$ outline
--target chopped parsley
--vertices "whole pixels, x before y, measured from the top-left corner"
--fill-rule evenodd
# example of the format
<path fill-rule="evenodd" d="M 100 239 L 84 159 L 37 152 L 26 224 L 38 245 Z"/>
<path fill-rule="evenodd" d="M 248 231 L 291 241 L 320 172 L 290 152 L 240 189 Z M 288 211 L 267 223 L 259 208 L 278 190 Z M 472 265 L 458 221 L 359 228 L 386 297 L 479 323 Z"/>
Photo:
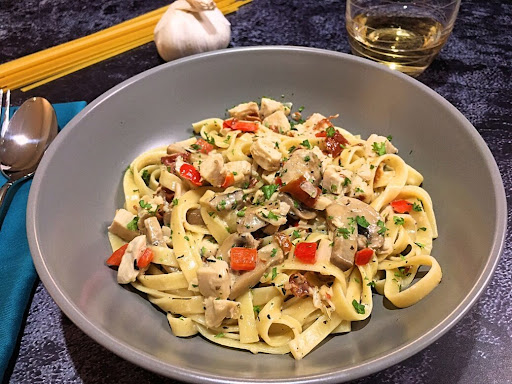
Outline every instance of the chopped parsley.
<path fill-rule="evenodd" d="M 425 227 L 421 227 L 417 229 L 421 231 L 425 231 L 428 229 Z"/>
<path fill-rule="evenodd" d="M 305 107 L 303 106 L 302 106 L 298 108 L 298 112 L 302 112 L 303 111 Z"/>
<path fill-rule="evenodd" d="M 300 144 L 302 145 L 308 149 L 311 149 L 311 145 L 309 141 L 310 140 L 305 139 L 307 140 L 305 140 Z"/>
<path fill-rule="evenodd" d="M 385 138 L 387 138 L 387 140 L 391 142 L 393 138 L 392 135 L 389 135 Z"/>
<path fill-rule="evenodd" d="M 425 245 L 421 243 L 417 242 L 415 242 L 416 245 L 422 249 L 426 246 Z"/>
<path fill-rule="evenodd" d="M 343 186 L 349 186 L 347 185 L 351 184 L 351 180 L 347 177 L 345 177 L 343 184 Z"/>
<path fill-rule="evenodd" d="M 352 302 L 352 304 L 354 308 L 358 314 L 365 314 L 365 306 L 361 304 L 360 304 L 354 299 Z"/>
<path fill-rule="evenodd" d="M 358 225 L 364 228 L 368 228 L 370 224 L 369 223 L 365 218 L 364 216 L 356 216 L 356 221 Z"/>
<path fill-rule="evenodd" d="M 273 248 L 270 254 L 270 257 L 275 257 L 277 253 L 277 249 L 275 248 Z"/>
<path fill-rule="evenodd" d="M 271 211 L 270 211 L 267 217 L 271 220 L 278 220 L 279 218 L 279 216 L 274 213 Z"/>
<path fill-rule="evenodd" d="M 292 233 L 292 239 L 296 239 L 301 237 L 301 235 L 299 231 L 298 230 L 294 230 Z"/>
<path fill-rule="evenodd" d="M 336 186 L 338 185 L 331 185 L 331 192 L 337 192 L 338 187 Z"/>
<path fill-rule="evenodd" d="M 255 314 L 259 314 L 261 310 L 260 306 L 259 305 L 255 305 L 254 307 L 253 305 L 253 311 L 257 313 Z"/>
<path fill-rule="evenodd" d="M 197 151 L 201 149 L 201 147 L 197 144 L 193 144 L 189 147 L 192 149 Z"/>
<path fill-rule="evenodd" d="M 327 127 L 326 132 L 326 137 L 330 138 L 335 136 L 336 131 L 334 127 L 330 126 L 331 127 Z"/>
<path fill-rule="evenodd" d="M 337 234 L 336 234 L 339 238 L 339 236 L 343 236 L 344 239 L 348 239 L 350 234 L 351 234 L 350 230 L 346 228 L 341 227 L 337 229 Z"/>
<path fill-rule="evenodd" d="M 288 150 L 289 153 L 293 152 L 296 148 L 296 146 L 291 146 Z"/>
<path fill-rule="evenodd" d="M 215 338 L 221 338 L 225 336 L 224 333 L 219 333 L 215 335 Z"/>
<path fill-rule="evenodd" d="M 261 187 L 261 189 L 263 193 L 266 200 L 269 200 L 274 193 L 275 192 L 277 191 L 278 187 L 277 185 L 273 184 L 268 184 L 270 185 L 265 185 Z"/>
<path fill-rule="evenodd" d="M 205 256 L 207 251 L 206 247 L 203 246 L 200 251 L 200 255 L 203 257 Z"/>
<path fill-rule="evenodd" d="M 205 141 L 210 144 L 214 145 L 215 143 L 215 141 L 213 137 L 210 137 L 206 132 L 205 135 Z"/>
<path fill-rule="evenodd" d="M 380 143 L 374 142 L 372 145 L 372 150 L 377 154 L 380 156 L 385 155 L 386 153 L 385 142 Z"/>
<path fill-rule="evenodd" d="M 231 135 L 228 135 L 226 139 L 225 138 L 224 143 L 229 143 L 230 138 L 231 140 Z"/>
<path fill-rule="evenodd" d="M 272 270 L 272 280 L 274 280 L 277 276 L 277 267 L 273 267 Z"/>
<path fill-rule="evenodd" d="M 375 288 L 375 284 L 376 285 L 374 281 L 370 281 L 372 282 L 367 283 L 367 286 L 369 286 L 373 288 Z"/>
<path fill-rule="evenodd" d="M 305 156 L 304 159 L 305 162 L 309 162 L 311 158 L 309 157 L 311 156 Z"/>
<path fill-rule="evenodd" d="M 397 216 L 394 216 L 393 219 L 395 225 L 404 225 L 405 220 L 403 220 L 405 219 Z"/>
<path fill-rule="evenodd" d="M 238 217 L 245 217 L 246 209 L 248 208 L 244 207 L 243 209 L 238 211 L 237 214 Z"/>
<path fill-rule="evenodd" d="M 146 203 L 145 201 L 141 199 L 139 202 L 140 207 L 144 209 L 147 209 L 149 211 L 151 210 L 152 206 L 150 203 Z"/>
<path fill-rule="evenodd" d="M 184 236 L 184 238 L 186 241 L 190 241 L 189 237 L 188 236 Z"/>
<path fill-rule="evenodd" d="M 423 210 L 421 204 L 422 203 L 418 204 L 416 202 L 414 203 L 413 204 L 413 210 L 419 212 L 421 212 Z"/>
<path fill-rule="evenodd" d="M 379 231 L 377 233 L 381 235 L 384 235 L 388 229 L 385 227 L 385 223 L 381 220 L 380 219 L 377 223 L 378 227 L 379 227 Z"/>
<path fill-rule="evenodd" d="M 127 227 L 129 230 L 136 231 L 138 230 L 138 222 L 139 218 L 140 217 L 136 216 L 127 224 Z"/>
<path fill-rule="evenodd" d="M 358 187 L 355 189 L 355 192 L 360 193 L 364 193 L 364 190 Z"/>
<path fill-rule="evenodd" d="M 147 186 L 148 184 L 149 186 L 150 175 L 149 171 L 146 169 L 144 169 L 142 173 L 141 177 Z"/>
<path fill-rule="evenodd" d="M 226 205 L 226 201 L 224 200 L 220 200 L 222 201 L 218 204 L 217 205 L 217 211 L 219 211 L 225 209 Z"/>
<path fill-rule="evenodd" d="M 177 206 L 179 202 L 179 200 L 177 199 L 173 199 L 173 200 L 172 202 L 173 206 Z"/>

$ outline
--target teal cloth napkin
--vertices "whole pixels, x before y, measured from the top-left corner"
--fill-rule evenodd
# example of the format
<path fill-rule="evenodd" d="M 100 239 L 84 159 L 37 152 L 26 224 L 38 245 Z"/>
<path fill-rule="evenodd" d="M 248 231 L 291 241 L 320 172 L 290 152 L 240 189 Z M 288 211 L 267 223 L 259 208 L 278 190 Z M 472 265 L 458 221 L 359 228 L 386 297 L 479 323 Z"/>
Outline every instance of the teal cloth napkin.
<path fill-rule="evenodd" d="M 26 207 L 31 181 L 29 180 L 13 191 L 14 195 L 4 220 L 0 234 L 0 293 L 0 382 L 1 382 L 16 344 L 22 321 L 37 275 L 30 254 L 26 233 Z M 79 101 L 54 105 L 60 130 L 79 112 L 85 107 L 87 103 Z M 0 187 L 7 181 L 0 173 Z"/>

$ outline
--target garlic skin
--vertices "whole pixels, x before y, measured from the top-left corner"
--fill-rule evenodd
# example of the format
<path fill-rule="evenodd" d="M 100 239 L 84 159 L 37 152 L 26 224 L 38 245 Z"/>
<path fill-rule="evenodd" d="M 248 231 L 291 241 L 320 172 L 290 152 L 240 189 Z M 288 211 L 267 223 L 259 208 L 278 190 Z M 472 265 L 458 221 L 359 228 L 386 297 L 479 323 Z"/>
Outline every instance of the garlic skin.
<path fill-rule="evenodd" d="M 231 34 L 230 23 L 216 6 L 213 0 L 178 0 L 171 4 L 157 24 L 154 31 L 154 40 L 159 54 L 164 60 L 168 61 L 193 54 L 226 48 L 230 42 Z"/>

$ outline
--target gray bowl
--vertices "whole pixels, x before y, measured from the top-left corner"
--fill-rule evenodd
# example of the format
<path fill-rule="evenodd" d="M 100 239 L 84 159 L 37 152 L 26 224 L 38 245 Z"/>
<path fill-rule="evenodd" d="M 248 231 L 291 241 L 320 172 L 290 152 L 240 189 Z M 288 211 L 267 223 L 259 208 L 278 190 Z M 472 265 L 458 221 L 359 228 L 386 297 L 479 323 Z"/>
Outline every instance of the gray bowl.
<path fill-rule="evenodd" d="M 30 193 L 27 218 L 27 232 L 35 266 L 47 290 L 69 318 L 96 341 L 127 360 L 160 374 L 191 382 L 337 382 L 357 378 L 385 368 L 417 353 L 442 335 L 464 315 L 482 292 L 492 275 L 502 249 L 506 227 L 506 204 L 503 184 L 496 164 L 485 143 L 471 124 L 447 101 L 415 80 L 365 60 L 344 54 L 308 48 L 261 47 L 220 51 L 180 60 L 152 69 L 124 82 L 96 100 L 71 121 L 50 147 L 37 172 Z M 289 356 L 254 355 L 217 346 L 199 337 L 181 339 L 173 336 L 164 315 L 142 297 L 118 285 L 114 273 L 103 264 L 110 252 L 106 229 L 117 207 L 122 205 L 121 176 L 131 160 L 146 149 L 189 137 L 192 122 L 212 116 L 223 116 L 225 109 L 239 102 L 256 99 L 264 95 L 288 100 L 306 107 L 304 114 L 316 111 L 326 115 L 339 113 L 338 125 L 366 137 L 372 132 L 391 136 L 405 161 L 422 172 L 425 178 L 424 186 L 432 196 L 439 227 L 439 239 L 434 242 L 433 254 L 443 267 L 443 282 L 427 298 L 410 308 L 398 310 L 387 309 L 382 298 L 376 295 L 371 320 L 352 333 L 330 338 L 300 362 Z"/>

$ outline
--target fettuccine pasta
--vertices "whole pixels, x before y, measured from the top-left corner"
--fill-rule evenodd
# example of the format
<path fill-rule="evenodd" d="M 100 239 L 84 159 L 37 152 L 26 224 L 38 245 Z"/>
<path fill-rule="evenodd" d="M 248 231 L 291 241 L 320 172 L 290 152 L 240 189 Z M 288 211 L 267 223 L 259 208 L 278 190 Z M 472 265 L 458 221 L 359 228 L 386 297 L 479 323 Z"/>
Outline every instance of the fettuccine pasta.
<path fill-rule="evenodd" d="M 117 282 L 130 285 L 147 295 L 148 300 L 165 311 L 173 334 L 181 338 L 199 334 L 214 343 L 255 353 L 290 354 L 300 360 L 329 335 L 350 332 L 352 322 L 367 319 L 373 310 L 373 293 L 382 294 L 398 308 L 411 306 L 429 294 L 441 281 L 441 267 L 431 253 L 433 240 L 438 235 L 431 197 L 422 187 L 423 176 L 400 157 L 390 138 L 373 134 L 365 140 L 331 123 L 337 116 L 324 117 L 316 112 L 303 121 L 300 109 L 292 114 L 290 105 L 264 97 L 260 103 L 243 103 L 229 110 L 229 119 L 211 118 L 192 124 L 196 137 L 143 153 L 132 162 L 123 179 L 125 206 L 117 211 L 108 233 L 114 253 L 107 261 L 108 266 L 118 267 Z"/>

